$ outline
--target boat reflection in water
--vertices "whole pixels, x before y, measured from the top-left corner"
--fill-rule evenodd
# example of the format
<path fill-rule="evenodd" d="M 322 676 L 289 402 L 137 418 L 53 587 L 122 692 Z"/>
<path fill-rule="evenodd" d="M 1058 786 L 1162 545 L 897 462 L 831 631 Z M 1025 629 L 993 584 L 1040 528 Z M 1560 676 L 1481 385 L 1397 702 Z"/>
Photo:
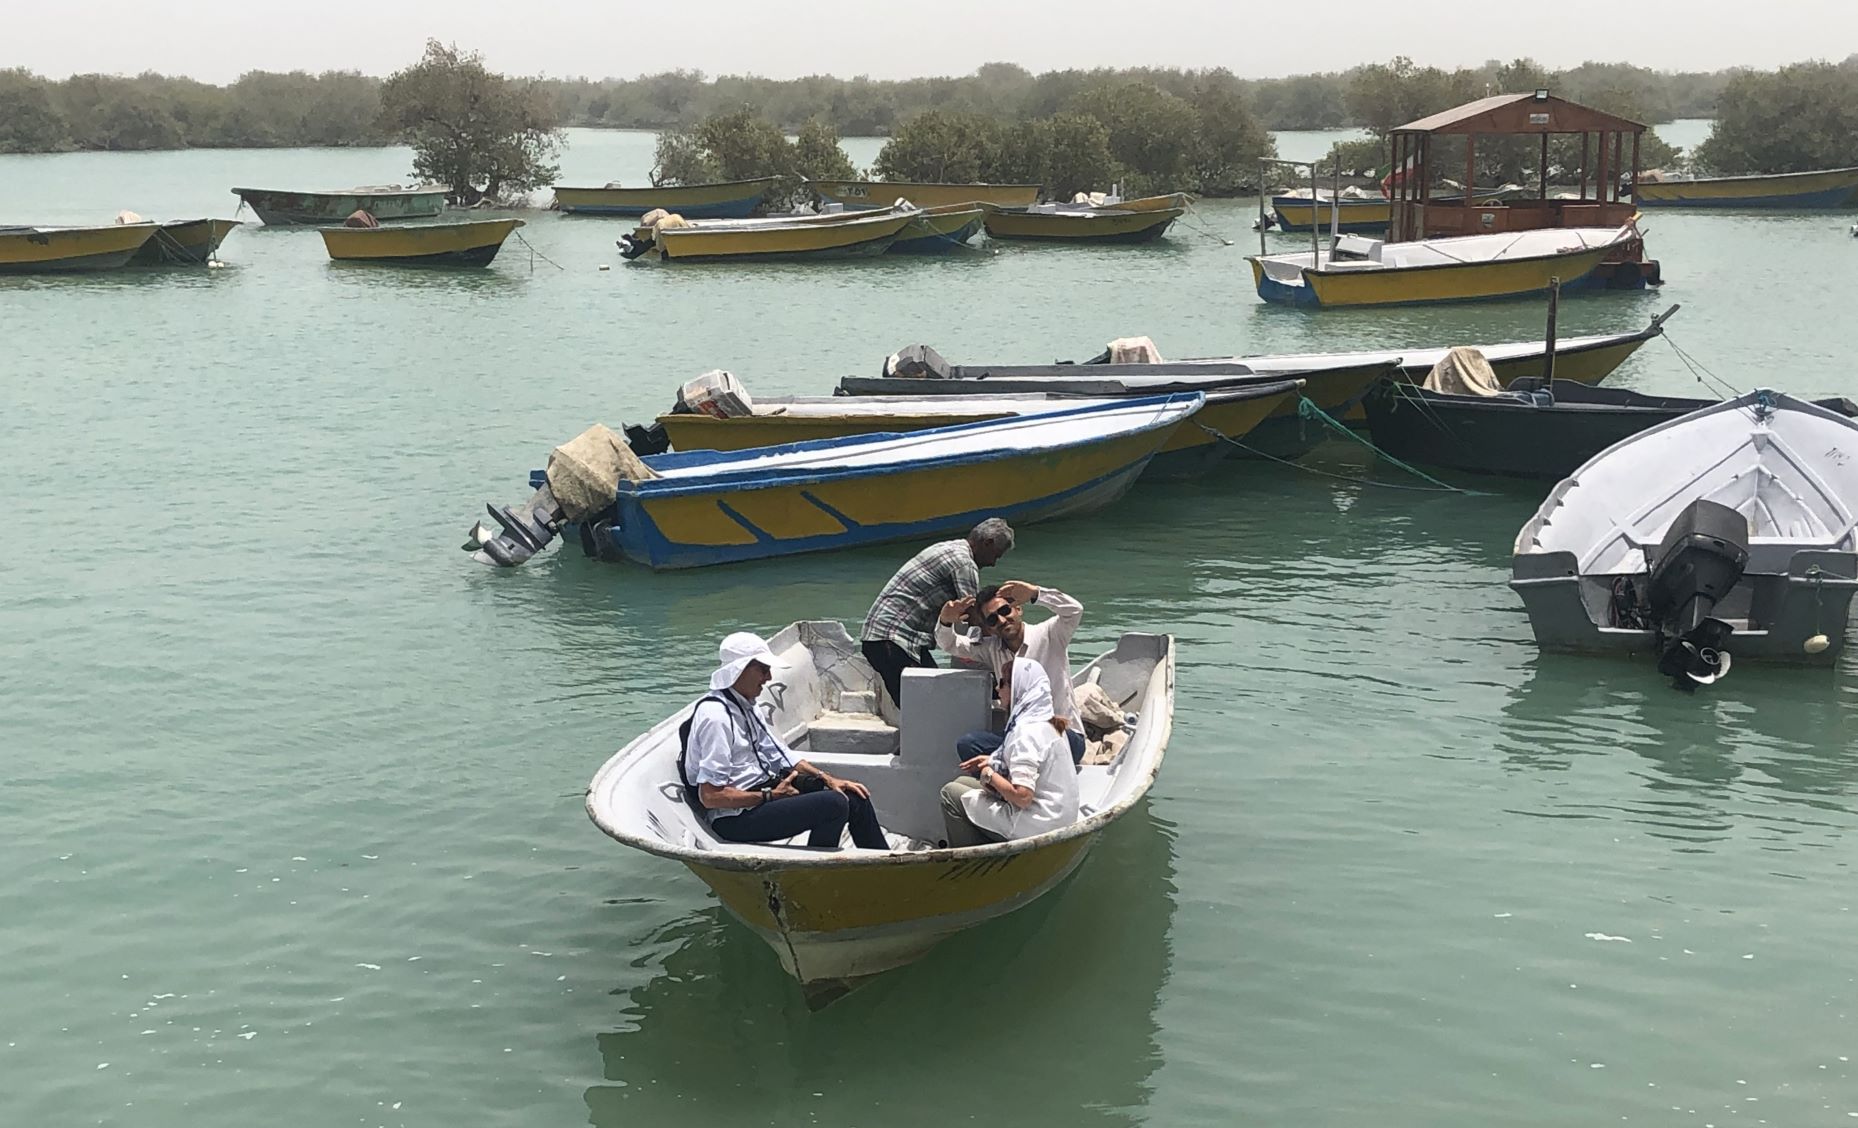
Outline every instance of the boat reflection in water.
<path fill-rule="evenodd" d="M 1173 827 L 1143 802 L 1112 826 L 1059 895 L 950 939 L 914 967 L 879 979 L 823 1011 L 809 1012 L 789 984 L 769 972 L 763 943 L 716 907 L 681 917 L 660 934 L 675 946 L 651 980 L 627 994 L 622 1028 L 596 1035 L 604 1079 L 584 1092 L 591 1125 L 622 1128 L 658 1123 L 877 1123 L 904 1128 L 947 1125 L 959 1109 L 983 1109 L 996 1124 L 1128 1124 L 1147 1102 L 1160 1057 L 1156 1011 L 1171 968 L 1170 930 L 1174 912 Z M 653 957 L 621 951 L 614 956 L 637 964 Z M 985 1066 L 1011 1054 L 1011 1069 Z"/>

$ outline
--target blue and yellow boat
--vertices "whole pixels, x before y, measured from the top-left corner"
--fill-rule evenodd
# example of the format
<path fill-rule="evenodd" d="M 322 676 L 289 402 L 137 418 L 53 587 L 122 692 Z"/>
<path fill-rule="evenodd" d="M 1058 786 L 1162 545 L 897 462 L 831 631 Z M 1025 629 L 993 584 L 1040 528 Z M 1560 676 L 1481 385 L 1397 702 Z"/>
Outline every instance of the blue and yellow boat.
<path fill-rule="evenodd" d="M 465 546 L 481 562 L 508 566 L 526 561 L 561 532 L 573 531 L 587 553 L 603 560 L 630 560 L 658 570 L 690 568 L 962 532 L 988 515 L 1019 524 L 1093 512 L 1120 498 L 1180 427 L 1204 406 L 1205 396 L 1196 392 L 1141 398 L 900 434 L 886 433 L 729 452 L 700 451 L 637 457 L 617 446 L 612 434 L 599 427 L 557 451 L 548 470 L 531 474 L 536 495 L 519 508 L 489 511 L 504 529 L 497 537 L 480 523 Z M 596 450 L 602 465 L 591 477 L 579 469 L 589 463 L 579 450 Z"/>
<path fill-rule="evenodd" d="M 774 176 L 747 180 L 698 184 L 626 188 L 615 185 L 600 187 L 578 187 L 559 185 L 553 189 L 556 209 L 569 214 L 620 216 L 642 216 L 659 208 L 689 218 L 741 218 L 751 215 L 778 181 Z"/>
<path fill-rule="evenodd" d="M 506 218 L 390 227 L 333 227 L 320 229 L 331 260 L 364 262 L 405 266 L 488 266 L 508 236 L 525 222 L 519 219 Z"/>
<path fill-rule="evenodd" d="M 1034 184 L 1004 184 L 880 181 L 809 181 L 807 185 L 821 200 L 851 208 L 885 208 L 902 199 L 921 209 L 933 209 L 962 204 L 986 204 L 1001 207 L 1027 207 L 1037 202 L 1042 186 Z"/>
<path fill-rule="evenodd" d="M 155 234 L 157 226 L 151 222 L 100 226 L 0 226 L 0 273 L 39 273 L 111 270 L 124 267 Z"/>
<path fill-rule="evenodd" d="M 1806 209 L 1843 207 L 1858 198 L 1858 167 L 1792 173 L 1661 181 L 1642 180 L 1633 187 L 1634 202 L 1640 207 L 1673 207 L 1738 209 Z"/>
<path fill-rule="evenodd" d="M 886 249 L 886 254 L 940 254 L 950 252 L 965 245 L 982 229 L 985 211 L 979 204 L 962 203 L 922 209 L 915 214 L 911 223 L 905 226 Z"/>
<path fill-rule="evenodd" d="M 1331 250 L 1249 257 L 1258 294 L 1266 303 L 1315 308 L 1409 304 L 1501 299 L 1547 292 L 1551 279 L 1558 278 L 1564 292 L 1606 284 L 1599 269 L 1611 257 L 1626 254 L 1640 238 L 1630 223 L 1622 228 L 1554 228 L 1394 243 L 1344 235 Z"/>

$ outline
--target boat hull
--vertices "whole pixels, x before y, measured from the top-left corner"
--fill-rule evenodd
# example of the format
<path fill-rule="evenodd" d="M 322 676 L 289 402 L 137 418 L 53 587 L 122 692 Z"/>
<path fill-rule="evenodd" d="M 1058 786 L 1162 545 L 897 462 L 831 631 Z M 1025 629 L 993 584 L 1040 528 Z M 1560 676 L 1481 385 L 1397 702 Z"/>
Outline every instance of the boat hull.
<path fill-rule="evenodd" d="M 142 266 L 161 265 L 201 265 L 213 258 L 218 248 L 229 233 L 240 225 L 240 221 L 219 219 L 200 219 L 159 224 L 156 232 L 134 255 L 130 265 Z"/>
<path fill-rule="evenodd" d="M 789 974 L 799 981 L 812 1002 L 827 1001 L 869 977 L 910 964 L 951 935 L 1018 910 L 1056 887 L 1082 863 L 1099 835 L 1099 829 L 1018 853 L 973 858 L 956 851 L 935 851 L 923 860 L 861 869 L 797 869 L 758 872 L 717 868 L 690 861 L 687 866 L 716 893 L 725 909 L 767 942 Z"/>
<path fill-rule="evenodd" d="M 89 227 L 0 229 L 0 274 L 86 272 L 118 269 L 126 265 L 155 234 L 158 225 L 147 223 Z"/>
<path fill-rule="evenodd" d="M 1040 189 L 1037 185 L 956 184 L 918 182 L 816 181 L 808 184 L 821 199 L 853 209 L 888 207 L 901 197 L 919 208 L 928 209 L 967 204 L 988 204 L 1004 207 L 1028 207 L 1037 201 Z"/>
<path fill-rule="evenodd" d="M 1858 167 L 1801 173 L 1641 183 L 1634 188 L 1634 201 L 1640 207 L 1659 207 L 1743 209 L 1823 209 L 1843 207 L 1858 198 Z"/>
<path fill-rule="evenodd" d="M 887 254 L 940 254 L 952 252 L 962 247 L 982 230 L 984 212 L 978 208 L 953 206 L 948 208 L 936 209 L 917 216 L 899 234 L 886 250 Z"/>
<path fill-rule="evenodd" d="M 968 529 L 990 515 L 1018 525 L 1094 511 L 1115 502 L 1131 486 L 1171 431 L 1159 428 L 1081 446 L 1019 454 L 977 462 L 915 468 L 898 473 L 756 488 L 749 486 L 667 496 L 622 492 L 618 502 L 619 521 L 604 532 L 619 555 L 657 570 L 690 568 L 936 536 Z"/>
<path fill-rule="evenodd" d="M 524 221 L 512 218 L 454 223 L 378 228 L 331 227 L 320 230 L 331 260 L 367 262 L 385 265 L 425 267 L 464 266 L 486 266 L 494 259 L 506 239 Z"/>
<path fill-rule="evenodd" d="M 357 210 L 366 211 L 381 223 L 437 217 L 444 210 L 446 189 L 385 192 L 297 192 L 242 188 L 233 188 L 233 192 L 268 226 L 318 225 L 339 224 Z"/>
<path fill-rule="evenodd" d="M 984 225 L 990 237 L 1007 240 L 1121 244 L 1150 242 L 1160 239 L 1185 209 L 1171 207 L 1158 210 L 1090 213 L 1080 212 L 1045 212 L 988 209 Z"/>
<path fill-rule="evenodd" d="M 763 201 L 776 182 L 773 177 L 742 181 L 683 186 L 623 188 L 557 186 L 554 191 L 557 209 L 568 214 L 619 216 L 641 216 L 660 208 L 690 218 L 744 218 L 750 216 Z"/>
<path fill-rule="evenodd" d="M 1302 271 L 1302 284 L 1283 282 L 1269 276 L 1262 262 L 1251 260 L 1258 296 L 1268 303 L 1308 308 L 1361 307 L 1497 300 L 1545 294 L 1552 278 L 1559 278 L 1563 293 L 1594 287 L 1599 266 L 1614 249 L 1605 245 L 1570 254 L 1516 260 L 1362 271 Z"/>
<path fill-rule="evenodd" d="M 855 257 L 883 253 L 911 221 L 912 215 L 900 214 L 875 220 L 854 219 L 838 223 L 802 222 L 792 224 L 731 228 L 660 228 L 648 235 L 656 242 L 651 253 L 664 260 L 692 262 L 713 261 L 773 260 Z"/>
<path fill-rule="evenodd" d="M 1400 459 L 1476 473 L 1551 480 L 1563 479 L 1605 449 L 1648 428 L 1710 405 L 1713 401 L 1645 396 L 1625 391 L 1563 385 L 1558 376 L 1555 407 L 1538 407 L 1510 397 L 1479 397 L 1430 393 L 1409 384 L 1383 383 L 1364 402 L 1370 434 L 1377 448 Z"/>

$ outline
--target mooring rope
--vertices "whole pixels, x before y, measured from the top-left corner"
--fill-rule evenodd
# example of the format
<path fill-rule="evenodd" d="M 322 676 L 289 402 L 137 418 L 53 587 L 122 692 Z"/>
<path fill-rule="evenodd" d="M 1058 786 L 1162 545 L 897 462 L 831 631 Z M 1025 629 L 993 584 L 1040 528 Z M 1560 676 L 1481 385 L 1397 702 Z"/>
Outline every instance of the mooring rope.
<path fill-rule="evenodd" d="M 1682 363 L 1684 363 L 1698 383 L 1702 384 L 1725 398 L 1734 398 L 1738 393 L 1733 386 L 1722 380 L 1680 346 L 1666 329 L 1661 335 L 1671 347 Z"/>
<path fill-rule="evenodd" d="M 1416 492 L 1446 492 L 1472 496 L 1487 496 L 1480 491 L 1471 490 L 1446 483 L 1384 452 L 1326 413 L 1306 397 L 1301 397 L 1298 412 L 1300 418 L 1320 422 L 1347 435 L 1393 465 L 1433 484 L 1429 486 L 1415 486 L 1386 482 L 1362 476 L 1335 473 L 1276 456 L 1245 443 L 1206 424 L 1196 421 L 1196 425 L 1210 435 L 1245 451 L 1250 455 L 1322 477 L 1359 484 Z"/>
<path fill-rule="evenodd" d="M 532 257 L 531 269 L 533 270 L 533 257 L 539 257 L 550 264 L 565 272 L 565 268 L 539 251 L 523 237 L 519 231 L 513 231 L 512 234 L 529 249 Z"/>
<path fill-rule="evenodd" d="M 1196 222 L 1184 224 L 1202 235 L 1217 241 L 1224 246 L 1233 246 L 1234 242 L 1215 232 L 1194 205 L 1194 200 L 1189 196 L 1185 205 L 1187 211 L 1192 214 Z"/>

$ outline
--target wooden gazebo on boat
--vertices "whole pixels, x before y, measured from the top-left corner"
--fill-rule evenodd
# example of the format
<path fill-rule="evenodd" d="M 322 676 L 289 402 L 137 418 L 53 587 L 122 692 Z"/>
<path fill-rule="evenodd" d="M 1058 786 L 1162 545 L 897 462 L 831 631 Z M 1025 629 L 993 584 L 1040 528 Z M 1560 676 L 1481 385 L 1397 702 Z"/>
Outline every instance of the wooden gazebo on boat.
<path fill-rule="evenodd" d="M 1622 185 L 1637 182 L 1641 139 L 1646 125 L 1536 90 L 1532 92 L 1488 96 L 1401 126 L 1391 132 L 1391 241 L 1402 242 L 1429 238 L 1565 227 L 1620 227 L 1633 220 L 1637 206 L 1622 200 Z M 1483 204 L 1470 195 L 1442 203 L 1431 200 L 1432 183 L 1459 171 L 1455 154 L 1436 153 L 1435 138 L 1463 137 L 1464 148 L 1462 168 L 1466 192 L 1474 185 L 1479 138 L 1531 136 L 1539 137 L 1534 199 L 1525 194 Z M 1549 198 L 1550 139 L 1556 135 L 1580 135 L 1581 157 L 1577 194 L 1572 198 Z M 1644 260 L 1642 241 L 1634 239 L 1630 253 L 1607 265 L 1620 284 L 1637 285 L 1658 280 L 1658 264 Z"/>

